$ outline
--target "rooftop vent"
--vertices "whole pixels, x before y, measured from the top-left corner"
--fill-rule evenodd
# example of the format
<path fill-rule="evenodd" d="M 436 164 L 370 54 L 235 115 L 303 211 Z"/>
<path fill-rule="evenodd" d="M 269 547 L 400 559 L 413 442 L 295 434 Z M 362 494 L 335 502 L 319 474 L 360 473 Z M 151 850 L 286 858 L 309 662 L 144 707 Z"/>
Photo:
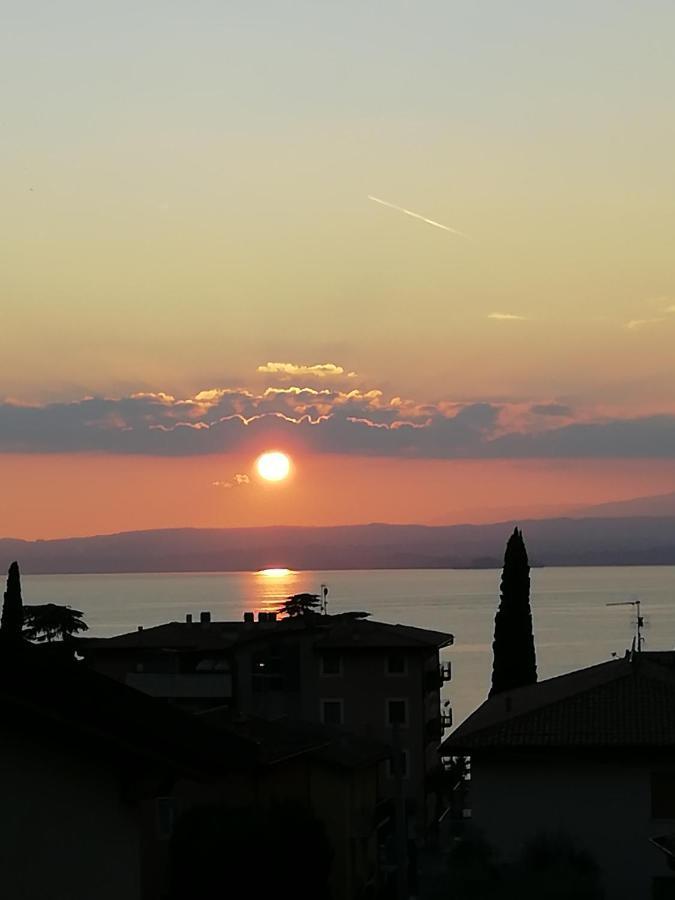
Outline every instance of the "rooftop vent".
<path fill-rule="evenodd" d="M 244 611 L 243 619 L 245 623 L 253 623 L 254 621 L 254 613 L 249 611 L 245 612 Z"/>
<path fill-rule="evenodd" d="M 203 625 L 210 624 L 211 620 L 211 615 L 210 611 L 202 611 L 200 614 L 200 623 Z"/>
<path fill-rule="evenodd" d="M 142 632 L 143 631 L 143 627 L 144 626 L 140 625 L 138 627 L 138 632 Z"/>
<path fill-rule="evenodd" d="M 189 614 L 186 614 L 185 620 L 187 624 L 192 624 L 193 619 L 192 614 L 188 613 Z"/>

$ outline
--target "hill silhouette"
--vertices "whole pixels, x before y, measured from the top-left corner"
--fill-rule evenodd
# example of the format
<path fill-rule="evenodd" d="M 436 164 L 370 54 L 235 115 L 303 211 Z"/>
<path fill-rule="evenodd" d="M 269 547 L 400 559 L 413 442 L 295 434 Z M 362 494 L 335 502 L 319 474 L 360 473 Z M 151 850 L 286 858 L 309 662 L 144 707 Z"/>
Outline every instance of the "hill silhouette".
<path fill-rule="evenodd" d="M 502 565 L 504 542 L 516 524 L 523 529 L 533 565 L 561 566 L 580 565 L 675 565 L 675 516 L 652 517 L 562 518 L 475 525 L 434 526 L 376 524 L 327 527 L 276 527 L 208 529 L 166 529 L 51 540 L 27 541 L 8 538 L 0 540 L 0 567 L 5 567 L 14 559 L 19 559 L 25 573 L 97 573 L 187 571 L 247 571 L 276 566 L 298 569 L 439 568 L 496 568 Z"/>

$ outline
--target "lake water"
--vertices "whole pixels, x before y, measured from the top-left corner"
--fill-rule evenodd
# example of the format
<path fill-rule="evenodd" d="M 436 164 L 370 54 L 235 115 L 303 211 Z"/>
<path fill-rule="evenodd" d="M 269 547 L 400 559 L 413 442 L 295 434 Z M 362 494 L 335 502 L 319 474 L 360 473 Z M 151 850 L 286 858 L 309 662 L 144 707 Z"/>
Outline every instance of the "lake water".
<path fill-rule="evenodd" d="M 67 604 L 84 611 L 92 636 L 106 636 L 183 618 L 190 611 L 196 618 L 201 610 L 210 610 L 214 620 L 238 620 L 245 610 L 273 610 L 287 595 L 303 591 L 319 593 L 321 583 L 329 585 L 329 612 L 364 610 L 380 621 L 404 623 L 453 633 L 456 643 L 441 654 L 453 664 L 453 678 L 446 690 L 457 724 L 485 698 L 490 683 L 493 622 L 499 596 L 500 572 L 493 570 L 436 570 L 308 571 L 272 576 L 248 573 L 23 576 L 24 600 L 27 604 L 49 602 Z M 544 678 L 609 659 L 614 651 L 621 655 L 630 646 L 635 626 L 634 606 L 607 607 L 606 603 L 641 599 L 647 649 L 668 649 L 675 646 L 675 567 L 620 567 L 616 568 L 548 568 L 532 570 L 532 600 L 539 678 Z"/>

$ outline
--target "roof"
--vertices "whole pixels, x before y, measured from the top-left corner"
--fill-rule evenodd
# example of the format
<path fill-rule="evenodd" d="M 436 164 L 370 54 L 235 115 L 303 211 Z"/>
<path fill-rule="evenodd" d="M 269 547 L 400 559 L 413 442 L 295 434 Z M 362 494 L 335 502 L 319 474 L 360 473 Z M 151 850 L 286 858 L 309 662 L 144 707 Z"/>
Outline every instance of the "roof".
<path fill-rule="evenodd" d="M 501 693 L 487 700 L 441 744 L 441 754 L 449 755 L 481 751 L 494 752 L 517 749 L 620 749 L 675 748 L 675 671 L 667 657 L 651 653 L 630 655 L 514 690 Z"/>
<path fill-rule="evenodd" d="M 0 653 L 0 707 L 4 724 L 11 721 L 24 730 L 32 730 L 43 740 L 50 738 L 95 748 L 98 755 L 90 757 L 111 760 L 116 764 L 125 765 L 130 759 L 151 761 L 171 770 L 202 775 L 249 768 L 255 764 L 255 746 L 243 738 L 217 733 L 190 715 L 98 673 L 75 661 L 59 662 L 28 644 L 15 652 Z"/>
<path fill-rule="evenodd" d="M 283 718 L 268 720 L 253 716 L 237 715 L 233 717 L 225 710 L 209 710 L 198 715 L 226 731 L 254 742 L 258 746 L 260 761 L 271 765 L 299 756 L 308 756 L 322 763 L 340 768 L 357 769 L 371 766 L 390 756 L 390 749 L 386 744 L 354 734 L 343 729 L 316 723 L 302 722 Z"/>
<path fill-rule="evenodd" d="M 366 613 L 346 613 L 334 615 L 311 615 L 282 619 L 278 621 L 249 623 L 228 621 L 203 623 L 172 622 L 108 638 L 75 638 L 72 643 L 86 656 L 87 651 L 160 650 L 190 651 L 223 650 L 229 649 L 240 643 L 301 634 L 315 633 L 322 646 L 339 649 L 388 648 L 426 649 L 443 647 L 454 643 L 451 634 L 404 625 L 379 622 L 365 618 Z"/>
<path fill-rule="evenodd" d="M 232 622 L 225 621 L 204 623 L 171 622 L 110 637 L 98 638 L 74 638 L 73 643 L 79 651 L 85 652 L 90 649 L 101 650 L 154 649 L 195 650 L 210 650 L 227 649 L 236 643 L 246 629 L 251 629 L 252 625 L 242 622 Z"/>

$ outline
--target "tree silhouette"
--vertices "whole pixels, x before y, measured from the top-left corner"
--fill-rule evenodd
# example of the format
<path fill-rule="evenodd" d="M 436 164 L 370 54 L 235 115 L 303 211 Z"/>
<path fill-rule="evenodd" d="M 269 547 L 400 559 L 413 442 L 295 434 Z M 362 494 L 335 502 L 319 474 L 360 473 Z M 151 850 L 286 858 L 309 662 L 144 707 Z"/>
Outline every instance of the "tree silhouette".
<path fill-rule="evenodd" d="M 23 619 L 23 612 L 21 592 L 20 573 L 17 561 L 11 563 L 9 569 L 0 625 L 0 632 L 5 641 L 20 642 Z"/>
<path fill-rule="evenodd" d="M 316 614 L 316 609 L 320 604 L 320 596 L 308 593 L 300 593 L 291 596 L 282 604 L 281 611 L 290 617 L 296 617 L 311 614 Z"/>
<path fill-rule="evenodd" d="M 45 605 L 25 606 L 23 620 L 24 627 L 23 636 L 29 640 L 40 642 L 51 642 L 58 639 L 63 640 L 77 633 L 89 630 L 83 619 L 83 612 L 66 607 L 50 603 Z"/>
<path fill-rule="evenodd" d="M 536 661 L 530 602 L 530 569 L 527 553 L 521 531 L 516 528 L 507 543 L 500 589 L 501 593 L 500 605 L 496 615 L 493 648 L 493 661 L 492 684 L 489 696 L 525 685 L 537 682 Z"/>

